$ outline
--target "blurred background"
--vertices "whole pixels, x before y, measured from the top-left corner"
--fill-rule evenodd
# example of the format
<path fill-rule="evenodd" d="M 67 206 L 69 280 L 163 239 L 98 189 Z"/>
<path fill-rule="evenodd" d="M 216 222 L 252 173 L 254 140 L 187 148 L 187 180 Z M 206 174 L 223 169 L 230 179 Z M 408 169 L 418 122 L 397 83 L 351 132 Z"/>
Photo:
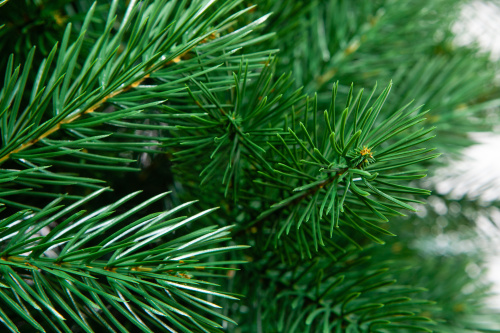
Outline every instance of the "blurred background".
<path fill-rule="evenodd" d="M 500 310 L 500 229 L 500 210 L 497 203 L 500 199 L 500 127 L 497 122 L 492 132 L 475 132 L 468 134 L 478 143 L 463 150 L 463 155 L 459 161 L 437 171 L 435 178 L 437 193 L 459 200 L 464 197 L 473 200 L 477 200 L 484 212 L 478 215 L 476 220 L 478 234 L 486 240 L 484 249 L 487 254 L 485 261 L 488 270 L 486 279 L 493 282 L 492 290 L 493 294 L 488 301 L 489 305 Z M 472 1 L 462 6 L 460 16 L 451 29 L 456 34 L 455 41 L 458 45 L 469 46 L 475 46 L 488 55 L 490 59 L 496 62 L 500 60 L 500 7 L 498 2 L 486 1 Z M 477 270 L 472 268 L 470 274 L 474 275 Z M 497 73 L 497 80 L 500 80 L 500 73 Z"/>

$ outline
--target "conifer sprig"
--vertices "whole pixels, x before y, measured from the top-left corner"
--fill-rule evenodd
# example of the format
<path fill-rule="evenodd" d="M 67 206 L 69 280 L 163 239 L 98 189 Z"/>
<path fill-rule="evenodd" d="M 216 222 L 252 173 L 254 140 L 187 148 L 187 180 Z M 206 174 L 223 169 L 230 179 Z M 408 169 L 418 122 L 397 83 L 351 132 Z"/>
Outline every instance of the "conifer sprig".
<path fill-rule="evenodd" d="M 426 253 L 437 240 L 431 237 L 453 221 L 473 225 L 477 217 L 468 210 L 483 206 L 458 203 L 465 216 L 457 216 L 457 201 L 425 211 L 419 197 L 430 193 L 418 187 L 434 154 L 427 140 L 433 137 L 433 125 L 440 125 L 432 145 L 447 153 L 470 142 L 465 133 L 488 127 L 484 111 L 499 105 L 494 87 L 495 68 L 487 56 L 478 56 L 475 48 L 455 47 L 450 26 L 460 7 L 452 0 L 369 1 L 345 0 L 256 0 L 251 6 L 241 0 L 118 0 L 100 4 L 85 0 L 28 0 L 21 5 L 11 1 L 0 9 L 0 35 L 10 37 L 1 43 L 17 53 L 0 61 L 6 72 L 0 92 L 0 206 L 0 275 L 0 320 L 6 331 L 100 332 L 332 332 L 491 331 L 492 325 L 482 325 L 486 288 L 473 277 L 483 252 L 460 256 Z M 350 82 L 367 87 L 393 79 L 396 85 L 385 88 L 378 98 L 355 92 Z M 418 208 L 427 221 L 418 223 L 403 215 Z M 405 104 L 411 99 L 433 110 L 425 120 L 422 110 Z M 131 187 L 143 189 L 151 198 L 141 203 Z M 50 29 L 32 29 L 41 22 L 36 13 L 49 21 Z M 242 272 L 233 274 L 243 258 L 247 261 Z M 20 39 L 10 32 L 23 27 Z M 439 301 L 437 307 L 421 297 Z M 37 3 L 30 11 L 18 10 Z M 462 233 L 463 225 L 452 230 Z"/>
<path fill-rule="evenodd" d="M 19 332 L 13 317 L 21 317 L 35 329 L 44 332 L 52 329 L 70 332 L 69 320 L 74 321 L 84 332 L 95 332 L 99 326 L 124 332 L 137 329 L 147 333 L 165 329 L 182 332 L 205 331 L 219 332 L 221 320 L 234 321 L 218 312 L 219 306 L 204 298 L 236 298 L 213 288 L 218 286 L 210 281 L 212 271 L 227 270 L 229 265 L 240 263 L 236 261 L 221 261 L 213 260 L 223 253 L 245 248 L 245 246 L 219 246 L 221 242 L 227 241 L 230 227 L 218 228 L 214 226 L 194 229 L 187 231 L 185 226 L 207 215 L 215 209 L 206 210 L 191 216 L 178 216 L 180 212 L 192 206 L 195 202 L 188 202 L 164 212 L 153 213 L 139 218 L 133 216 L 155 202 L 164 198 L 167 193 L 158 195 L 119 214 L 114 212 L 127 204 L 139 193 L 133 193 L 93 212 L 87 213 L 80 208 L 98 197 L 103 190 L 99 190 L 67 207 L 58 205 L 62 198 L 56 200 L 38 212 L 23 210 L 0 220 L 0 269 L 2 277 L 0 296 L 4 303 L 0 315 L 7 328 L 13 332 Z M 135 328 L 120 322 L 118 316 L 124 316 Z M 59 223 L 47 233 L 46 228 L 54 223 Z"/>
<path fill-rule="evenodd" d="M 359 232 L 377 243 L 385 243 L 373 233 L 394 235 L 376 224 L 388 222 L 387 216 L 402 215 L 401 209 L 416 211 L 408 202 L 419 202 L 407 195 L 427 195 L 430 191 L 409 187 L 399 181 L 417 179 L 426 175 L 408 167 L 436 157 L 440 154 L 427 154 L 434 149 L 421 148 L 409 150 L 433 137 L 429 135 L 433 128 L 408 131 L 425 120 L 416 110 L 408 111 L 404 107 L 382 122 L 378 121 L 378 116 L 389 93 L 390 84 L 370 107 L 369 105 L 375 90 L 366 101 L 362 101 L 363 89 L 354 97 L 352 86 L 344 108 L 338 112 L 336 97 L 338 84 L 333 89 L 331 107 L 323 113 L 324 119 L 319 118 L 316 97 L 307 102 L 302 122 L 293 114 L 288 136 L 278 135 L 279 140 L 270 144 L 277 160 L 273 172 L 264 171 L 259 174 L 269 183 L 281 188 L 285 197 L 260 214 L 257 221 L 276 213 L 282 222 L 276 234 L 277 241 L 283 234 L 289 234 L 292 227 L 303 233 L 300 228 L 306 226 L 313 239 L 314 248 L 318 251 L 318 246 L 324 246 L 324 225 L 328 222 L 330 238 L 345 225 Z M 391 144 L 390 139 L 402 134 L 402 138 Z"/>
<path fill-rule="evenodd" d="M 0 191 L 2 196 L 12 195 L 20 191 L 24 193 L 34 187 L 40 189 L 44 179 L 59 181 L 60 175 L 44 168 L 55 165 L 68 168 L 119 171 L 138 171 L 131 165 L 136 159 L 119 156 L 122 151 L 144 151 L 145 147 L 159 145 L 163 140 L 160 130 L 168 129 L 167 121 L 174 116 L 162 114 L 164 100 L 185 90 L 184 83 L 203 73 L 217 69 L 225 61 L 230 61 L 240 47 L 253 43 L 247 40 L 251 31 L 265 20 L 267 15 L 228 34 L 227 29 L 250 8 L 234 12 L 240 1 L 226 1 L 215 9 L 212 1 L 197 1 L 190 4 L 160 1 L 146 3 L 131 1 L 123 18 L 117 23 L 116 11 L 119 1 L 114 1 L 111 6 L 105 27 L 85 58 L 79 55 L 96 6 L 92 6 L 75 41 L 71 43 L 71 23 L 67 27 L 60 46 L 55 46 L 39 68 L 35 80 L 30 87 L 28 81 L 35 50 L 31 50 L 23 67 L 14 67 L 14 57 L 9 58 L 3 87 L 0 93 L 0 122 L 1 134 L 0 163 L 12 161 L 21 166 L 20 171 L 29 167 L 33 182 L 23 183 L 18 179 Z M 73 175 L 73 184 L 96 188 L 99 181 Z M 46 191 L 30 191 L 29 195 L 50 196 Z M 22 203 L 1 199 L 5 203 L 26 207 Z M 153 84 L 143 85 L 147 79 Z M 187 64 L 178 65 L 185 59 Z"/>
<path fill-rule="evenodd" d="M 245 169 L 253 168 L 265 170 L 271 169 L 270 163 L 264 156 L 269 138 L 276 135 L 285 133 L 283 129 L 285 122 L 283 114 L 293 106 L 300 105 L 304 99 L 300 89 L 289 92 L 293 82 L 290 78 L 291 74 L 284 74 L 278 77 L 274 71 L 276 59 L 270 58 L 265 61 L 264 66 L 257 67 L 261 74 L 256 75 L 249 70 L 249 62 L 241 62 L 234 76 L 232 89 L 220 92 L 211 92 L 204 83 L 193 80 L 193 84 L 199 91 L 198 95 L 190 91 L 190 96 L 199 109 L 194 112 L 189 107 L 186 111 L 186 115 L 192 114 L 192 117 L 184 117 L 172 122 L 177 128 L 172 133 L 173 138 L 169 139 L 167 145 L 174 147 L 173 160 L 181 168 L 185 166 L 202 166 L 193 170 L 199 173 L 201 186 L 214 179 L 220 180 L 225 187 L 224 193 L 226 197 L 231 189 L 236 200 L 239 191 L 241 176 Z M 178 150 L 178 146 L 190 148 Z M 182 109 L 183 105 L 175 108 Z"/>

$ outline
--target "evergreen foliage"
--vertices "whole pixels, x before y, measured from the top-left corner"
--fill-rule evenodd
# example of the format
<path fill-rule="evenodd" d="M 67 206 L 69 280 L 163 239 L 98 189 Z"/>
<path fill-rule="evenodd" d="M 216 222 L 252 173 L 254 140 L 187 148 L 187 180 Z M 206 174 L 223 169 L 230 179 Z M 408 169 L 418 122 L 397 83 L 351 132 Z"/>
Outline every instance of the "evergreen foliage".
<path fill-rule="evenodd" d="M 420 180 L 447 159 L 434 159 L 444 152 L 450 159 L 471 143 L 467 132 L 492 129 L 486 117 L 500 102 L 494 79 L 497 65 L 473 47 L 455 47 L 450 27 L 460 9 L 455 1 L 318 1 L 260 0 L 251 5 L 241 0 L 102 1 L 0 1 L 0 69 L 5 73 L 0 90 L 0 295 L 3 302 L 0 314 L 3 329 L 15 332 L 225 332 L 455 332 L 494 331 L 500 323 L 484 304 L 490 285 L 465 272 L 472 262 L 481 263 L 482 251 L 445 255 L 428 251 L 417 242 L 436 242 L 429 228 L 439 218 L 455 220 L 454 229 L 466 228 L 472 240 L 478 203 L 433 195 L 445 205 L 464 208 L 459 220 L 453 208 L 447 217 L 426 207 L 427 217 L 415 217 L 433 188 Z"/>

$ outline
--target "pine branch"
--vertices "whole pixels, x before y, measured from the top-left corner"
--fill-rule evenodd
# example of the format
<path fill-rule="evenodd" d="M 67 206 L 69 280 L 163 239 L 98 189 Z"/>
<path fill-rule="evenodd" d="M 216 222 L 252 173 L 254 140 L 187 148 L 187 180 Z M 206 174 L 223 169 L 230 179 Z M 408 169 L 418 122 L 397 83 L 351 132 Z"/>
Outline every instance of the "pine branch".
<path fill-rule="evenodd" d="M 482 252 L 447 257 L 431 252 L 444 218 L 472 221 L 475 215 L 465 211 L 478 206 L 460 203 L 463 214 L 444 216 L 439 211 L 427 210 L 429 221 L 414 223 L 404 212 L 423 209 L 419 198 L 431 192 L 417 187 L 435 155 L 428 146 L 433 124 L 439 125 L 437 146 L 447 153 L 471 141 L 463 140 L 465 133 L 490 126 L 480 117 L 498 104 L 493 81 L 496 66 L 472 48 L 458 48 L 449 43 L 453 37 L 449 27 L 459 6 L 450 0 L 397 2 L 257 0 L 257 8 L 239 0 L 147 1 L 113 1 L 107 6 L 80 1 L 71 8 L 91 8 L 61 18 L 63 0 L 40 7 L 54 30 L 36 31 L 29 27 L 16 41 L 1 41 L 0 45 L 17 45 L 16 59 L 27 59 L 17 68 L 13 57 L 0 59 L 0 66 L 8 65 L 0 95 L 0 202 L 7 206 L 0 221 L 0 318 L 6 330 L 145 332 L 220 332 L 224 331 L 295 332 L 487 331 L 495 326 L 480 323 L 488 286 L 474 283 L 474 264 L 481 261 Z M 328 91 L 333 79 L 374 87 L 376 81 L 394 79 L 395 87 L 389 97 L 390 85 L 375 99 L 375 87 L 369 97 L 337 83 Z M 0 16 L 15 21 L 14 28 L 25 25 L 24 17 L 6 10 Z M 406 103 L 413 98 L 434 110 L 427 117 L 420 107 L 411 109 Z M 132 188 L 141 188 L 152 197 L 143 203 L 136 200 Z M 249 262 L 240 274 L 232 274 L 242 255 Z M 45 59 L 24 47 L 34 40 Z M 61 40 L 50 52 L 45 46 L 51 38 Z M 377 246 L 371 242 L 382 244 L 397 232 L 399 241 Z M 165 212 L 151 213 L 157 205 L 169 207 Z M 19 12 L 31 19 L 38 9 Z M 162 193 L 167 188 L 174 191 L 167 201 Z M 244 302 L 235 302 L 239 293 L 246 295 Z M 12 2 L 3 8 L 23 8 Z M 69 21 L 65 31 L 57 30 Z"/>
<path fill-rule="evenodd" d="M 198 37 L 187 43 L 188 47 L 183 47 L 182 52 L 177 51 L 170 55 L 168 60 L 158 61 L 159 55 L 168 50 L 165 48 L 149 59 L 144 59 L 139 68 L 143 70 L 139 75 L 135 75 L 131 83 L 122 88 L 123 82 L 130 81 L 129 74 L 134 74 L 139 70 L 131 68 L 132 62 L 124 69 L 118 69 L 124 72 L 124 80 L 107 84 L 112 86 L 107 89 L 100 89 L 104 92 L 95 96 L 89 95 L 79 98 L 91 101 L 97 99 L 97 102 L 92 103 L 88 106 L 82 108 L 75 113 L 75 106 L 64 112 L 63 116 L 56 117 L 43 131 L 37 131 L 31 135 L 32 139 L 13 150 L 5 152 L 0 160 L 2 162 L 10 158 L 11 155 L 28 147 L 60 129 L 62 124 L 70 123 L 82 116 L 84 114 L 93 112 L 107 100 L 119 94 L 136 87 L 151 75 L 151 73 L 169 64 L 176 63 L 199 42 L 203 40 Z M 8 143 L 12 130 L 17 128 L 24 129 L 27 124 L 20 124 L 18 120 L 25 120 L 26 114 L 21 115 L 21 119 L 16 119 L 16 115 L 19 107 L 20 98 L 26 82 L 26 78 L 33 55 L 31 55 L 25 65 L 25 69 L 20 81 L 16 82 L 17 75 L 19 67 L 14 74 L 11 73 L 12 61 L 10 62 L 6 80 L 5 89 L 10 86 L 13 87 L 19 85 L 20 87 L 16 97 L 16 104 L 12 106 L 13 110 L 9 118 L 4 118 L 4 135 L 3 133 L 4 144 Z M 62 49 L 59 53 L 57 66 L 50 81 L 61 81 L 64 76 L 58 76 L 66 66 L 71 72 L 74 68 L 76 62 L 69 62 L 69 56 L 74 57 L 78 56 L 81 41 L 84 36 L 86 27 L 91 19 L 95 6 L 90 11 L 86 18 L 86 22 L 76 42 L 68 47 L 65 45 L 69 37 L 69 29 L 67 29 Z M 96 61 L 97 54 L 105 59 L 117 58 L 117 48 L 107 53 L 104 50 L 113 48 L 117 42 L 107 44 L 102 42 L 107 38 L 113 22 L 113 12 L 109 14 L 110 19 L 107 24 L 106 30 L 101 38 L 101 42 L 97 44 L 102 49 L 96 48 L 92 51 L 93 55 L 85 60 L 87 66 L 91 63 Z M 5 115 L 10 103 L 6 99 L 10 94 L 10 90 L 4 90 L 2 95 L 4 96 L 3 109 L 1 114 Z M 75 83 L 82 85 L 84 77 L 80 75 L 70 90 L 70 96 L 73 96 L 78 87 Z M 130 24 L 129 20 L 124 20 L 119 29 L 120 35 L 114 37 L 115 39 L 124 33 L 125 27 Z M 130 59 L 125 58 L 122 54 L 119 58 L 121 63 L 126 63 L 138 58 L 129 54 Z M 139 52 L 139 54 L 143 53 L 161 45 L 147 44 L 144 49 Z M 68 88 L 71 78 L 71 74 L 64 80 L 64 93 Z M 132 3 L 127 10 L 133 12 L 139 9 Z M 63 104 L 56 105 L 56 112 L 63 109 Z M 138 30 L 135 35 L 131 35 L 131 40 L 137 38 L 137 34 L 143 31 Z M 57 87 L 47 86 L 47 90 L 58 90 Z M 112 72 L 107 75 L 115 76 L 119 75 L 119 72 Z M 44 82 L 40 82 L 36 88 L 43 91 L 41 86 Z M 158 40 L 160 36 L 152 36 L 153 41 Z M 49 65 L 42 66 L 41 70 L 47 70 Z M 49 57 L 46 62 L 50 64 L 52 57 Z M 56 49 L 54 48 L 51 55 L 54 56 Z M 84 70 L 97 70 L 84 67 Z M 175 41 L 170 41 L 167 45 L 171 44 Z M 198 9 L 195 6 L 191 11 Z M 95 72 L 93 79 L 97 77 Z M 68 53 L 67 49 L 73 51 Z M 87 88 L 90 83 L 86 83 Z M 40 119 L 40 114 L 36 116 Z M 34 93 L 32 93 L 32 102 L 33 98 Z M 9 128 L 6 126 L 8 121 Z M 14 125 L 13 121 L 17 121 Z"/>
<path fill-rule="evenodd" d="M 147 6 L 134 2 L 130 3 L 122 21 L 117 26 L 115 14 L 118 4 L 115 0 L 109 13 L 104 30 L 85 58 L 79 57 L 83 41 L 95 10 L 95 5 L 89 10 L 77 39 L 70 45 L 71 24 L 67 28 L 59 52 L 56 46 L 42 63 L 32 88 L 28 105 L 22 110 L 21 105 L 27 94 L 27 80 L 34 55 L 32 48 L 22 72 L 19 66 L 13 71 L 13 56 L 8 62 L 5 85 L 0 94 L 0 111 L 2 134 L 2 148 L 0 152 L 0 163 L 12 160 L 28 166 L 34 170 L 50 165 L 120 171 L 134 171 L 138 169 L 116 164 L 133 163 L 134 159 L 113 156 L 103 157 L 88 152 L 85 147 L 91 146 L 94 150 L 110 150 L 106 143 L 123 151 L 138 151 L 136 143 L 142 143 L 143 147 L 158 145 L 163 139 L 159 131 L 170 128 L 164 122 L 177 115 L 158 115 L 158 110 L 169 109 L 163 104 L 168 97 L 174 96 L 185 89 L 182 83 L 206 72 L 215 70 L 225 61 L 231 61 L 241 44 L 252 45 L 246 40 L 253 29 L 264 21 L 264 17 L 225 35 L 221 36 L 247 9 L 228 15 L 237 6 L 238 2 L 227 2 L 214 12 L 210 3 L 172 4 L 164 7 L 161 0 Z M 91 128 L 97 126 L 108 126 L 129 130 L 128 136 L 119 133 L 112 135 L 120 140 L 111 142 L 106 140 L 108 131 L 100 132 Z M 84 176 L 76 181 L 77 185 L 96 188 Z M 129 132 L 138 130 L 155 132 L 155 136 L 140 136 Z M 71 140 L 56 141 L 47 139 L 58 134 Z M 159 82 L 169 80 L 167 84 L 143 85 L 147 81 Z M 43 175 L 58 178 L 57 174 L 46 170 Z M 21 203 L 2 201 L 20 207 Z M 113 108 L 99 112 L 105 106 Z M 26 188 L 25 184 L 17 182 L 18 186 Z M 7 189 L 8 194 L 13 194 L 12 189 Z M 254 55 L 249 55 L 249 59 L 254 59 Z M 161 93 L 154 91 L 160 87 Z"/>
<path fill-rule="evenodd" d="M 75 115 L 71 117 L 60 120 L 60 121 L 39 136 L 30 140 L 30 141 L 21 145 L 17 148 L 11 151 L 6 154 L 0 159 L 0 163 L 1 163 L 11 158 L 11 156 L 20 152 L 28 148 L 37 143 L 41 140 L 49 136 L 63 127 L 63 125 L 70 124 L 86 114 L 93 112 L 99 108 L 108 100 L 120 94 L 137 87 L 143 82 L 150 77 L 150 74 L 145 74 L 143 77 L 123 88 L 114 91 L 86 109 Z M 187 51 L 166 63 L 164 66 L 167 66 L 171 64 L 180 62 L 183 56 L 191 50 L 187 50 Z"/>
<path fill-rule="evenodd" d="M 168 140 L 167 144 L 175 148 L 172 154 L 179 170 L 195 166 L 195 171 L 201 178 L 200 184 L 204 185 L 216 179 L 225 185 L 224 196 L 228 196 L 231 191 L 236 202 L 241 188 L 240 181 L 242 173 L 251 166 L 262 170 L 271 169 L 269 162 L 264 158 L 266 143 L 269 138 L 277 134 L 285 134 L 283 113 L 291 107 L 300 105 L 304 99 L 300 89 L 288 92 L 293 82 L 288 74 L 276 78 L 274 72 L 275 58 L 266 60 L 260 73 L 254 80 L 256 75 L 249 70 L 251 64 L 241 62 L 238 71 L 234 75 L 234 88 L 218 93 L 211 93 L 204 83 L 193 80 L 194 86 L 199 88 L 200 94 L 192 93 L 189 87 L 190 96 L 199 109 L 194 111 L 187 107 L 184 114 L 193 116 L 175 119 L 171 122 L 177 129 L 171 133 L 174 137 Z M 190 147 L 179 151 L 177 147 Z M 181 105 L 174 108 L 183 110 Z"/>
<path fill-rule="evenodd" d="M 391 87 L 386 88 L 372 106 L 368 107 L 373 91 L 369 99 L 362 103 L 362 91 L 354 98 L 352 89 L 342 113 L 335 111 L 337 84 L 332 95 L 332 103 L 330 109 L 324 112 L 325 121 L 323 125 L 318 125 L 317 118 L 318 112 L 316 98 L 309 102 L 304 114 L 304 123 L 300 122 L 300 126 L 295 125 L 298 121 L 292 113 L 294 127 L 288 129 L 291 135 L 283 137 L 271 144 L 277 160 L 273 173 L 261 172 L 260 174 L 267 182 L 258 181 L 262 185 L 273 184 L 280 185 L 284 198 L 260 214 L 249 228 L 275 214 L 283 221 L 276 235 L 276 243 L 284 233 L 288 235 L 293 225 L 301 233 L 301 227 L 308 224 L 312 234 L 314 247 L 317 251 L 319 246 L 325 246 L 323 239 L 323 223 L 328 223 L 324 218 L 329 217 L 329 237 L 343 225 L 349 226 L 375 242 L 383 244 L 383 240 L 372 234 L 372 230 L 390 236 L 394 235 L 374 223 L 386 223 L 389 215 L 402 215 L 396 209 L 416 210 L 406 202 L 418 202 L 413 199 L 401 197 L 400 194 L 413 195 L 427 195 L 428 191 L 398 184 L 402 175 L 405 180 L 417 179 L 425 176 L 411 170 L 405 172 L 404 168 L 436 157 L 436 154 L 424 155 L 431 150 L 423 149 L 407 150 L 430 139 L 427 135 L 431 130 L 417 130 L 404 136 L 391 145 L 385 142 L 425 120 L 414 110 L 406 113 L 404 108 L 377 125 L 377 118 Z M 397 170 L 401 173 L 387 174 L 387 170 Z"/>
<path fill-rule="evenodd" d="M 182 332 L 205 331 L 218 331 L 220 320 L 234 321 L 211 309 L 220 307 L 202 298 L 207 296 L 214 297 L 237 298 L 213 289 L 214 284 L 205 280 L 208 271 L 228 269 L 224 267 L 239 262 L 213 261 L 214 257 L 226 252 L 246 248 L 242 246 L 213 247 L 228 238 L 229 228 L 208 227 L 182 233 L 187 225 L 215 210 L 204 211 L 190 217 L 183 216 L 175 217 L 178 212 L 191 206 L 195 202 L 188 202 L 168 211 L 150 214 L 131 221 L 131 217 L 166 195 L 162 193 L 118 215 L 112 212 L 126 204 L 139 193 L 133 193 L 111 204 L 89 213 L 78 209 L 97 197 L 104 190 L 100 190 L 76 202 L 68 207 L 56 206 L 60 199 L 36 213 L 25 210 L 0 220 L 1 256 L 0 265 L 2 290 L 0 296 L 6 302 L 0 315 L 4 324 L 13 332 L 19 332 L 11 318 L 14 313 L 22 318 L 37 330 L 45 331 L 50 323 L 68 332 L 67 323 L 71 320 L 87 332 L 94 332 L 99 325 L 126 330 L 117 318 L 119 312 L 141 331 L 152 332 L 160 328 L 175 327 Z M 50 228 L 57 221 L 57 226 Z"/>

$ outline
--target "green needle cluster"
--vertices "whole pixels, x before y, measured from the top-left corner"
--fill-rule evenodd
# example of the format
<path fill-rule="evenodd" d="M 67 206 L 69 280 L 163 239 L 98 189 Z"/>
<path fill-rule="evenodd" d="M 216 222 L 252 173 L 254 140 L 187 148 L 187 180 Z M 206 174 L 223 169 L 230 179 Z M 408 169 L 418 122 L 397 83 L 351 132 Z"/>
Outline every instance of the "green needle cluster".
<path fill-rule="evenodd" d="M 473 144 L 467 133 L 491 129 L 499 122 L 495 112 L 499 102 L 495 63 L 475 48 L 454 46 L 451 26 L 459 11 L 456 1 L 328 0 L 301 1 L 283 0 L 166 0 L 96 1 L 0 0 L 0 180 L 0 330 L 15 332 L 297 332 L 492 332 L 499 328 L 498 316 L 484 305 L 490 288 L 474 271 L 484 258 L 483 248 L 444 255 L 429 245 L 446 232 L 477 245 L 476 218 L 494 219 L 494 212 L 482 213 L 481 202 L 432 192 L 436 184 L 423 178 L 458 157 L 462 148 Z"/>

